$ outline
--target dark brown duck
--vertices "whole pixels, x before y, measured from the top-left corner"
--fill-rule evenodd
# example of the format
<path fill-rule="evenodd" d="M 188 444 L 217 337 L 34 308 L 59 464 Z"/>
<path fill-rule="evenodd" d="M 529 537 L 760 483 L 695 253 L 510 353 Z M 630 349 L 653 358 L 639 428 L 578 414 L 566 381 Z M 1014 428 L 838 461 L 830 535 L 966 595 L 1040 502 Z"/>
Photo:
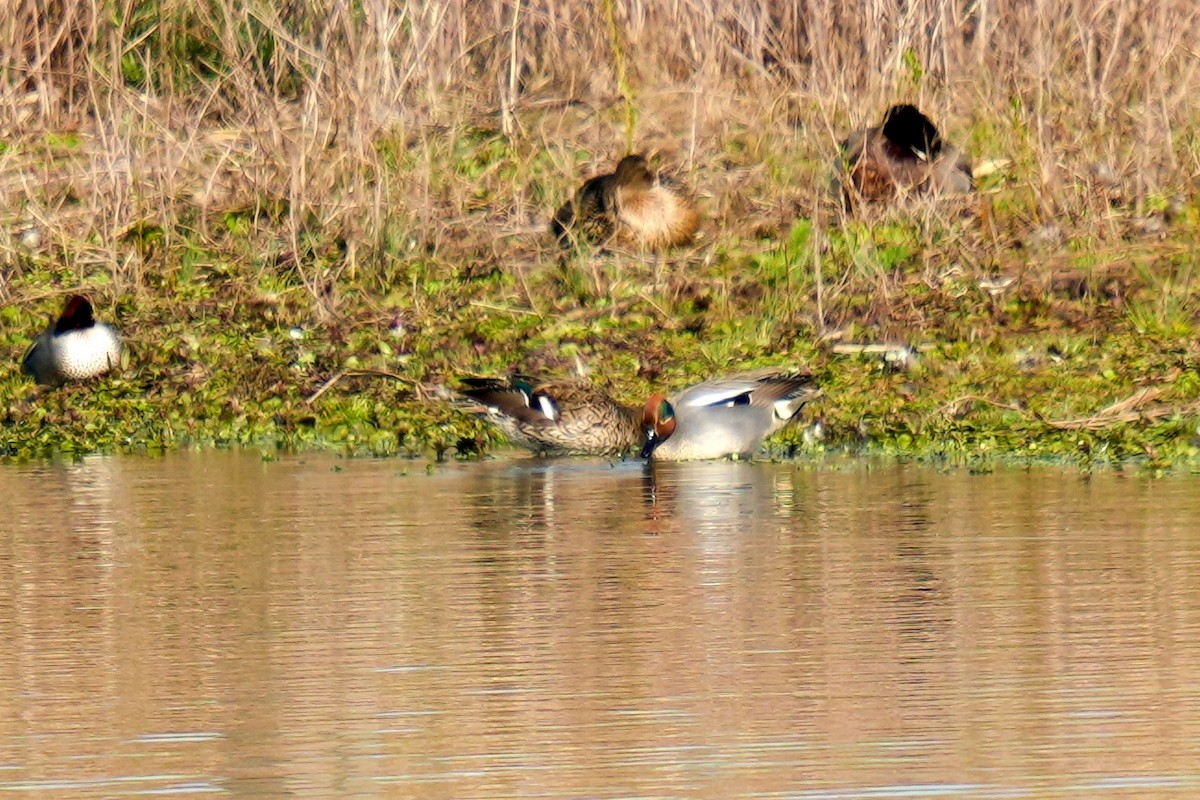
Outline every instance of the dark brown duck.
<path fill-rule="evenodd" d="M 841 143 L 841 155 L 835 167 L 834 182 L 835 190 L 840 191 L 849 208 L 857 197 L 869 201 L 887 200 L 907 194 L 966 193 L 974 190 L 970 160 L 955 147 L 944 141 L 934 123 L 913 105 L 903 104 L 890 107 L 879 126 L 856 131 Z"/>

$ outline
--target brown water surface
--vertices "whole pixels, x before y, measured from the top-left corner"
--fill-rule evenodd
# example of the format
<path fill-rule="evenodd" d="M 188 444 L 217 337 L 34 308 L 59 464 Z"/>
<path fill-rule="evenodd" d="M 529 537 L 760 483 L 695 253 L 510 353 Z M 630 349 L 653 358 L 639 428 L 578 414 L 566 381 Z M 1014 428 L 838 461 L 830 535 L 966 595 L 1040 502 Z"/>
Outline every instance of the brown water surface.
<path fill-rule="evenodd" d="M 899 466 L 811 470 L 791 465 L 720 463 L 672 465 L 522 460 L 440 465 L 303 456 L 265 463 L 255 454 L 212 452 L 153 458 L 93 458 L 72 465 L 0 466 L 0 786 L 7 797 L 64 798 L 221 794 L 234 797 L 587 798 L 1200 798 L 1200 483 L 1185 477 L 1155 481 L 1045 469 L 973 475 Z"/>

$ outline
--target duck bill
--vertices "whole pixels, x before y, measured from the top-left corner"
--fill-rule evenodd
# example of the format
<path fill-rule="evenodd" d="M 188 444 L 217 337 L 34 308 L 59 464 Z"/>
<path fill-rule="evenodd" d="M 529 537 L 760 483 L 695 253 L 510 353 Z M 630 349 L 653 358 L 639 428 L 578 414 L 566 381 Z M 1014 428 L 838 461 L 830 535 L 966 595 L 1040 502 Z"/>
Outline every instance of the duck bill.
<path fill-rule="evenodd" d="M 648 432 L 643 446 L 640 453 L 640 458 L 647 459 L 651 456 L 654 450 L 661 440 L 651 432 Z"/>

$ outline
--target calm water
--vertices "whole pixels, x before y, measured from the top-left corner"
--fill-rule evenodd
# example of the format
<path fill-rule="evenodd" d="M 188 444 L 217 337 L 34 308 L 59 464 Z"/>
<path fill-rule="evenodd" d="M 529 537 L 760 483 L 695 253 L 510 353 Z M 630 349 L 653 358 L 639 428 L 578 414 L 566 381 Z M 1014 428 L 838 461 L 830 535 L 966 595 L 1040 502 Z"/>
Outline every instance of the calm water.
<path fill-rule="evenodd" d="M 0 468 L 0 795 L 35 798 L 221 794 L 236 797 L 561 798 L 1200 798 L 1200 492 L 1197 478 L 1157 480 L 1045 470 L 946 475 L 911 467 L 819 471 L 765 464 L 640 465 L 522 460 L 441 466 L 309 456 L 266 463 L 251 454 L 205 453 L 156 458 L 98 458 L 71 465 Z"/>

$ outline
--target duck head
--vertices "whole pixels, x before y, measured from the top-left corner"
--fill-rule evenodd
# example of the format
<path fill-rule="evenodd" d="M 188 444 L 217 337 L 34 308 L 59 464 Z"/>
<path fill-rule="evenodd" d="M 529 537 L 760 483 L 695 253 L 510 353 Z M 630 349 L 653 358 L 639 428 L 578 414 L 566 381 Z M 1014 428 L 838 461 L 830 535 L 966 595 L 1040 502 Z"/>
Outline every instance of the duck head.
<path fill-rule="evenodd" d="M 615 182 L 621 186 L 639 188 L 648 188 L 654 183 L 654 175 L 650 170 L 645 157 L 635 154 L 624 157 L 618 164 L 614 173 Z"/>
<path fill-rule="evenodd" d="M 648 458 L 657 446 L 667 439 L 674 433 L 676 426 L 676 420 L 674 408 L 663 394 L 655 394 L 648 399 L 644 407 L 642 422 L 645 434 L 645 440 L 641 454 L 641 458 Z"/>
<path fill-rule="evenodd" d="M 883 135 L 907 157 L 915 157 L 927 161 L 933 160 L 940 152 L 942 146 L 939 131 L 929 118 L 912 105 L 903 104 L 891 107 L 885 115 L 882 130 Z"/>
<path fill-rule="evenodd" d="M 63 310 L 54 326 L 54 335 L 60 335 L 75 330 L 83 330 L 93 327 L 95 323 L 92 306 L 88 298 L 81 295 L 73 295 L 67 301 Z"/>

